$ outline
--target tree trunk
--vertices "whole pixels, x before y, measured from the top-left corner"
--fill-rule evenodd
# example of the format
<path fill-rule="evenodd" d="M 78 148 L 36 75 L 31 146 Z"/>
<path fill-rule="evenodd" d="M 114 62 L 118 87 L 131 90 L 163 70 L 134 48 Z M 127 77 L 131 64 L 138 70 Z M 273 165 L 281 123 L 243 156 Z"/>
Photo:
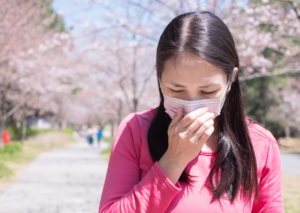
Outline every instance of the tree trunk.
<path fill-rule="evenodd" d="M 110 123 L 111 125 L 111 136 L 113 139 L 114 135 L 114 123 L 111 119 Z"/>
<path fill-rule="evenodd" d="M 65 119 L 62 119 L 60 122 L 59 128 L 62 132 L 63 131 L 66 129 L 66 123 Z"/>
<path fill-rule="evenodd" d="M 138 99 L 134 98 L 133 101 L 133 106 L 134 112 L 137 112 L 138 103 Z"/>
<path fill-rule="evenodd" d="M 5 121 L 6 123 L 5 118 L 1 117 L 0 120 L 0 147 L 4 146 L 3 145 L 3 139 L 2 134 L 3 136 L 3 132 L 5 129 Z"/>
<path fill-rule="evenodd" d="M 266 98 L 267 88 L 267 82 L 266 78 L 262 78 L 261 81 L 260 97 L 261 99 L 261 107 L 263 112 L 262 121 L 262 125 L 265 126 L 266 126 L 267 114 L 267 109 L 266 100 L 267 96 Z"/>
<path fill-rule="evenodd" d="M 26 130 L 27 120 L 26 122 L 27 117 L 25 116 L 23 116 L 22 124 L 22 128 L 21 143 L 23 144 L 26 138 Z"/>
<path fill-rule="evenodd" d="M 118 113 L 117 112 L 118 116 L 117 121 L 118 123 L 117 124 L 119 125 L 121 121 L 122 117 L 122 109 L 123 105 L 122 100 L 119 100 Z"/>
<path fill-rule="evenodd" d="M 289 141 L 290 137 L 290 127 L 287 123 L 285 126 L 285 136 L 287 143 Z"/>
<path fill-rule="evenodd" d="M 136 75 L 137 67 L 136 61 L 138 60 L 134 60 L 132 68 L 132 72 L 133 76 L 132 79 L 133 97 L 132 102 L 133 100 L 133 112 L 137 112 L 138 103 L 137 92 L 137 79 Z M 133 55 L 134 53 L 134 59 L 136 59 L 137 53 L 137 47 L 135 47 L 134 50 Z M 134 37 L 135 39 L 135 34 Z"/>
<path fill-rule="evenodd" d="M 1 112 L 0 110 L 0 146 L 1 148 L 4 144 L 3 143 L 3 132 L 5 129 L 6 119 L 6 115 L 5 117 L 7 103 L 6 102 L 6 97 L 4 92 L 1 92 L 0 95 L 1 95 L 0 108 Z"/>

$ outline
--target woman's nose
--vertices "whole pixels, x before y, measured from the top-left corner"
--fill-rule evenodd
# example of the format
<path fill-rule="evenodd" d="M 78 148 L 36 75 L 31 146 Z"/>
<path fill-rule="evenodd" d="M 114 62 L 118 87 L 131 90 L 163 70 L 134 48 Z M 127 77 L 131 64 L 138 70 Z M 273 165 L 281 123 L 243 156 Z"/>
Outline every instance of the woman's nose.
<path fill-rule="evenodd" d="M 197 93 L 189 93 L 187 97 L 186 96 L 187 99 L 186 100 L 190 101 L 194 101 L 203 99 L 203 97 L 202 97 Z"/>

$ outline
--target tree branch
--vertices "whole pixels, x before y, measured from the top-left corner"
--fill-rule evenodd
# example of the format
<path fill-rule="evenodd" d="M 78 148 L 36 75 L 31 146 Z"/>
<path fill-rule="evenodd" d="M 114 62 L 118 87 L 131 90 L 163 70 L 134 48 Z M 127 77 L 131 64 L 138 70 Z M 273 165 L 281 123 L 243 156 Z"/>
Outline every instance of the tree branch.
<path fill-rule="evenodd" d="M 181 14 L 182 12 L 183 14 L 183 11 L 179 9 L 166 4 L 164 1 L 160 0 L 155 0 L 156 2 L 168 9 L 172 11 L 177 16 Z"/>
<path fill-rule="evenodd" d="M 273 72 L 259 73 L 252 74 L 247 76 L 243 76 L 239 77 L 240 82 L 241 81 L 245 81 L 250 80 L 255 78 L 268 77 L 280 75 L 284 74 L 295 73 L 300 73 L 300 68 L 299 68 L 295 70 L 294 70 L 290 68 L 284 68 L 284 69 L 277 71 Z"/>
<path fill-rule="evenodd" d="M 24 103 L 19 103 L 17 104 L 10 110 L 4 115 L 5 120 L 6 119 L 17 111 L 23 104 Z"/>
<path fill-rule="evenodd" d="M 288 0 L 286 2 L 290 4 L 295 13 L 296 13 L 297 17 L 299 20 L 300 22 L 300 15 L 298 11 L 297 5 L 294 5 L 292 1 Z"/>

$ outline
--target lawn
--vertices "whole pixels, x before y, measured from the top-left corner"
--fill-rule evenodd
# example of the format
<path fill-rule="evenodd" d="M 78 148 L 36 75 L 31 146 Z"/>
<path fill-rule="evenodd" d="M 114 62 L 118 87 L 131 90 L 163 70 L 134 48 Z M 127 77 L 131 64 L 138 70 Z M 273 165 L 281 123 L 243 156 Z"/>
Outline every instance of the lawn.
<path fill-rule="evenodd" d="M 283 193 L 285 209 L 285 213 L 300 213 L 300 177 L 282 173 L 283 189 Z"/>
<path fill-rule="evenodd" d="M 300 153 L 300 138 L 291 138 L 287 139 L 283 138 L 279 138 L 278 141 L 281 146 L 280 145 L 280 150 L 284 152 L 295 153 Z"/>
<path fill-rule="evenodd" d="M 8 145 L 6 145 L 0 149 L 0 189 L 3 187 L 22 171 L 28 164 L 31 161 L 36 158 L 38 154 L 56 148 L 64 147 L 74 141 L 71 136 L 69 131 L 67 132 L 47 132 L 41 133 L 30 138 L 22 144 L 18 141 L 14 141 Z"/>
<path fill-rule="evenodd" d="M 109 147 L 106 149 L 102 151 L 101 155 L 107 160 L 109 160 L 110 155 L 113 142 L 113 138 L 111 137 L 103 137 L 103 139 L 101 140 L 108 142 L 109 142 Z"/>

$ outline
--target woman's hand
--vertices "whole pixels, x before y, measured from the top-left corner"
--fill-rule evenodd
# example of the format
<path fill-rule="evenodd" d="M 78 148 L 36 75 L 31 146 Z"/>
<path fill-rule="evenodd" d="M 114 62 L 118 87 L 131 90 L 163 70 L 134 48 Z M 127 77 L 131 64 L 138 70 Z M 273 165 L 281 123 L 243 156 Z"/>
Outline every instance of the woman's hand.
<path fill-rule="evenodd" d="M 213 113 L 207 112 L 208 108 L 200 108 L 196 110 L 191 112 L 184 117 L 183 116 L 183 112 L 181 108 L 179 108 L 174 117 L 169 127 L 168 132 L 169 144 L 167 152 L 168 157 L 178 160 L 180 164 L 186 165 L 198 155 L 204 144 L 214 131 Z"/>
<path fill-rule="evenodd" d="M 158 162 L 160 166 L 165 173 L 168 177 L 175 185 L 186 166 L 192 160 L 198 155 L 202 148 L 204 144 L 214 131 L 213 113 L 207 112 L 208 108 L 201 108 L 191 112 L 184 117 L 183 116 L 183 111 L 179 108 L 169 126 L 168 133 L 169 143 L 168 148 L 166 152 Z"/>

